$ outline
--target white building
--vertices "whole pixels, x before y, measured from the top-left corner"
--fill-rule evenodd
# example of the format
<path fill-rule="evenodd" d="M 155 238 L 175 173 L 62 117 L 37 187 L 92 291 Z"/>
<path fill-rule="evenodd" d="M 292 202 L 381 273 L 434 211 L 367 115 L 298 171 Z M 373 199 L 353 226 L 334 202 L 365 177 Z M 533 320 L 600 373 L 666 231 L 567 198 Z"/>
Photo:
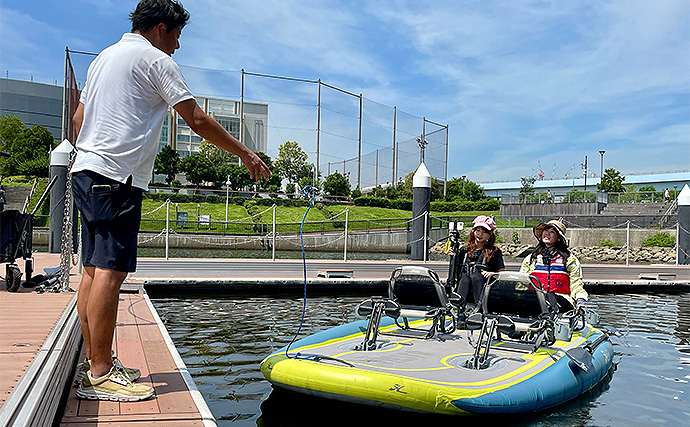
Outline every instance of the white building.
<path fill-rule="evenodd" d="M 56 140 L 60 140 L 62 128 L 63 92 L 63 86 L 3 78 L 0 81 L 0 115 L 13 115 L 17 117 L 27 126 L 39 125 L 48 129 Z"/>
<path fill-rule="evenodd" d="M 661 191 L 667 188 L 671 190 L 681 190 L 685 184 L 690 184 L 690 171 L 678 171 L 676 172 L 665 172 L 645 174 L 625 175 L 624 186 L 631 184 L 638 188 L 644 186 L 653 186 L 657 191 Z M 574 179 L 540 180 L 536 180 L 533 185 L 536 192 L 546 192 L 547 190 L 555 194 L 561 194 L 566 193 L 574 189 L 581 191 L 596 192 L 597 188 L 596 185 L 600 183 L 600 177 L 591 177 L 586 180 L 582 177 L 572 178 Z M 521 181 L 492 182 L 477 182 L 478 185 L 484 189 L 484 194 L 491 197 L 499 198 L 504 194 L 509 194 L 513 195 L 518 194 L 521 187 Z"/>
<path fill-rule="evenodd" d="M 2 78 L 0 82 L 0 114 L 13 114 L 28 126 L 41 125 L 47 128 L 58 141 L 61 137 L 63 106 L 63 87 L 56 84 L 51 85 L 42 83 Z M 219 98 L 197 97 L 196 100 L 203 111 L 212 116 L 232 135 L 241 141 L 253 151 L 267 153 L 268 104 L 245 102 L 242 107 L 239 101 Z M 191 129 L 171 107 L 164 121 L 159 141 L 158 152 L 166 145 L 171 145 L 183 158 L 198 151 L 202 138 L 195 133 Z M 240 112 L 243 108 L 244 124 L 244 133 L 240 135 Z"/>
<path fill-rule="evenodd" d="M 239 101 L 227 99 L 200 97 L 196 97 L 196 101 L 202 110 L 213 117 L 233 136 L 242 142 L 254 152 L 267 152 L 268 104 L 245 102 L 243 107 Z M 164 121 L 159 142 L 158 152 L 166 145 L 171 145 L 182 158 L 198 152 L 202 138 L 191 129 L 177 113 L 174 109 L 170 109 Z M 244 123 L 243 133 L 240 132 L 241 126 L 241 108 L 243 109 Z"/>

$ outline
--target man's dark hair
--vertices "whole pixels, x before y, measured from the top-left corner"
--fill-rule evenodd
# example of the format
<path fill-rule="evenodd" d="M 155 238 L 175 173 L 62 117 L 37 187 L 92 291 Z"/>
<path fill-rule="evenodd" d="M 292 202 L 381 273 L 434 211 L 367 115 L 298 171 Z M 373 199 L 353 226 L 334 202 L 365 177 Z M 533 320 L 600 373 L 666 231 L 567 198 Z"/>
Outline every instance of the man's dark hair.
<path fill-rule="evenodd" d="M 185 10 L 181 3 L 174 0 L 141 0 L 138 4 L 134 12 L 130 13 L 130 20 L 132 23 L 132 32 L 147 32 L 160 23 L 165 23 L 168 32 L 181 27 L 185 26 L 190 17 L 189 13 Z"/>

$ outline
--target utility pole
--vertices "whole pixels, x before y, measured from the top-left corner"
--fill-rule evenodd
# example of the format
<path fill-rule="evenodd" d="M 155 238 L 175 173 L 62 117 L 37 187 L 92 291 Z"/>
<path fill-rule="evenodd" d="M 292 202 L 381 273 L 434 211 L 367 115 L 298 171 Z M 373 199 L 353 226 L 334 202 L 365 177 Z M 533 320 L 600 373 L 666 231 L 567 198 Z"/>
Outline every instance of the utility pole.
<path fill-rule="evenodd" d="M 600 166 L 600 183 L 601 191 L 603 191 L 603 177 L 604 165 L 603 167 L 604 162 L 604 158 L 605 150 L 599 150 L 599 153 L 601 157 Z"/>

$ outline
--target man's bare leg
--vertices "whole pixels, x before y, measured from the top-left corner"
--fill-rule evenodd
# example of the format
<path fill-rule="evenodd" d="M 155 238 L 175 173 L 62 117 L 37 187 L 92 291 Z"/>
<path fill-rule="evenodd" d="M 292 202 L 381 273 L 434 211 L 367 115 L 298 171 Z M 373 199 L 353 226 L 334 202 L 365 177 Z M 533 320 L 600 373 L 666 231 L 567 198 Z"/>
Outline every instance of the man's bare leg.
<path fill-rule="evenodd" d="M 80 285 L 78 293 L 77 307 L 85 349 L 87 359 L 91 359 L 91 348 L 89 328 L 88 324 L 87 307 L 95 269 L 94 267 L 90 267 L 84 266 Z"/>
<path fill-rule="evenodd" d="M 86 316 L 90 348 L 89 355 L 91 362 L 91 376 L 96 377 L 104 375 L 111 369 L 112 363 L 111 351 L 116 321 L 120 287 L 128 273 L 97 267 L 96 266 L 87 296 L 86 311 Z"/>

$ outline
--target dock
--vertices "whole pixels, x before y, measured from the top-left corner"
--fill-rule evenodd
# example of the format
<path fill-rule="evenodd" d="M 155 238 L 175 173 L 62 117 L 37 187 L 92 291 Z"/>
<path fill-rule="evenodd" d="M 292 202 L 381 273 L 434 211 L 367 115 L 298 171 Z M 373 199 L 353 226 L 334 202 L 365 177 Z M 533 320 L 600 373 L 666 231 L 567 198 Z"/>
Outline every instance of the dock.
<path fill-rule="evenodd" d="M 69 427 L 93 425 L 118 426 L 154 424 L 164 426 L 215 426 L 216 422 L 183 362 L 151 302 L 147 293 L 206 292 L 270 294 L 301 290 L 304 283 L 302 260 L 256 260 L 226 259 L 200 260 L 186 259 L 172 260 L 141 258 L 136 273 L 129 276 L 121 290 L 113 349 L 124 365 L 141 369 L 143 378 L 138 380 L 155 388 L 154 398 L 138 402 L 115 402 L 80 400 L 75 397 L 76 388 L 73 384 L 77 363 L 85 358 L 76 308 L 76 292 L 38 293 L 23 287 L 16 293 L 6 292 L 4 282 L 0 282 L 0 426 L 46 426 L 59 425 Z M 307 260 L 307 283 L 311 291 L 333 294 L 352 291 L 382 294 L 386 292 L 391 270 L 402 264 L 427 265 L 445 276 L 448 262 L 388 261 L 349 261 Z M 583 265 L 586 289 L 597 292 L 616 292 L 628 287 L 638 291 L 687 291 L 690 287 L 690 266 L 647 265 L 643 266 Z M 34 257 L 35 273 L 59 264 L 59 254 L 35 253 Z M 77 292 L 80 278 L 75 266 L 70 277 L 70 287 Z M 507 269 L 517 271 L 519 264 L 507 264 Z"/>
<path fill-rule="evenodd" d="M 186 368 L 141 283 L 129 280 L 121 291 L 113 349 L 123 364 L 141 369 L 143 375 L 138 381 L 154 387 L 154 397 L 140 402 L 116 402 L 81 400 L 76 398 L 74 381 L 77 363 L 85 358 L 76 308 L 76 292 L 46 293 L 39 294 L 28 288 L 22 288 L 16 293 L 5 292 L 4 283 L 0 287 L 0 379 L 0 426 L 51 426 L 55 424 L 70 427 L 93 425 L 110 426 L 140 425 L 150 423 L 163 426 L 215 426 L 216 422 Z M 59 254 L 35 254 L 35 271 L 40 272 L 45 267 L 59 265 Z M 70 288 L 77 290 L 81 275 L 70 275 Z"/>

